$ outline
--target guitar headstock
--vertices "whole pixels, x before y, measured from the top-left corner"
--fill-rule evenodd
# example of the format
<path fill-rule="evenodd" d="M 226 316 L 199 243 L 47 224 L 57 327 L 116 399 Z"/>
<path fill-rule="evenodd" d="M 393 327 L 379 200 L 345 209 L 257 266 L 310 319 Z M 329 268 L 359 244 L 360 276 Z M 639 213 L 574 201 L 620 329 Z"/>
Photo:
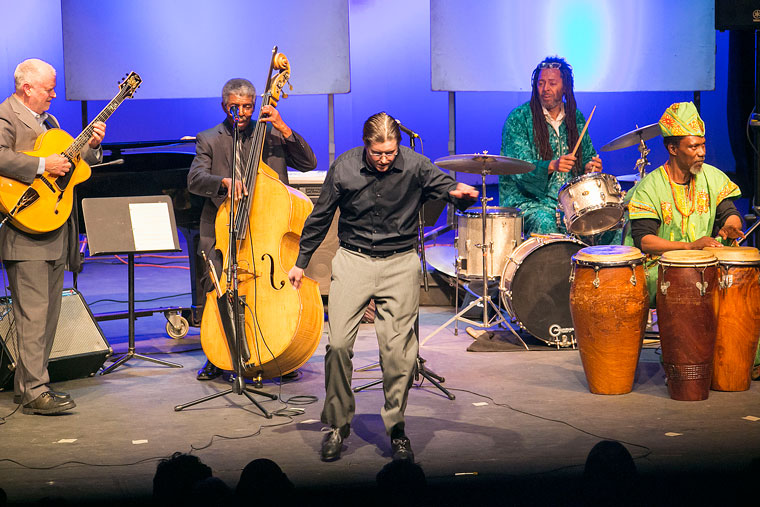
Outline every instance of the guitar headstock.
<path fill-rule="evenodd" d="M 118 84 L 121 89 L 125 98 L 131 98 L 136 90 L 140 85 L 142 81 L 141 77 L 135 72 L 131 72 Z"/>

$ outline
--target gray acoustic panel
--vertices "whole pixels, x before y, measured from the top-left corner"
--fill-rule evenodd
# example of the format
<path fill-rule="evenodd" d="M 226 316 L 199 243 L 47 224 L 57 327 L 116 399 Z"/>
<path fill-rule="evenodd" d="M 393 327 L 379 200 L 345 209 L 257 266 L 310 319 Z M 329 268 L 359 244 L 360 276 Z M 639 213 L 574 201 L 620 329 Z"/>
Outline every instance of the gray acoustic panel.
<path fill-rule="evenodd" d="M 262 94 L 273 46 L 288 57 L 292 70 L 293 94 L 346 93 L 350 91 L 349 33 L 348 0 L 294 0 L 272 3 L 243 0 L 132 0 L 125 2 L 94 0 L 61 0 L 61 13 L 66 93 L 67 100 L 108 100 L 115 94 L 115 83 L 131 71 L 138 72 L 144 81 L 134 99 L 156 99 L 221 97 L 221 86 L 230 78 L 241 77 L 249 79 Z"/>

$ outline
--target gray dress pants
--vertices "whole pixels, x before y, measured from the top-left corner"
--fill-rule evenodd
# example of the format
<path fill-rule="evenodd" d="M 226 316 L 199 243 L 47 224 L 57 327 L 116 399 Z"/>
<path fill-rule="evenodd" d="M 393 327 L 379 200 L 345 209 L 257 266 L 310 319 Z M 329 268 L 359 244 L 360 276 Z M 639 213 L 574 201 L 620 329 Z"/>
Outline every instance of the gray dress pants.
<path fill-rule="evenodd" d="M 409 389 L 414 378 L 418 348 L 418 340 L 413 329 L 418 310 L 421 273 L 420 260 L 413 249 L 383 258 L 375 258 L 340 247 L 332 262 L 332 278 L 329 295 L 328 318 L 329 341 L 325 357 L 325 380 L 326 394 L 321 420 L 326 424 L 339 427 L 351 422 L 355 412 L 355 399 L 351 388 L 353 347 L 364 311 L 371 298 L 376 302 L 375 328 L 378 342 L 380 363 L 383 374 L 383 389 L 385 401 L 381 414 L 387 433 L 397 423 L 403 422 Z"/>

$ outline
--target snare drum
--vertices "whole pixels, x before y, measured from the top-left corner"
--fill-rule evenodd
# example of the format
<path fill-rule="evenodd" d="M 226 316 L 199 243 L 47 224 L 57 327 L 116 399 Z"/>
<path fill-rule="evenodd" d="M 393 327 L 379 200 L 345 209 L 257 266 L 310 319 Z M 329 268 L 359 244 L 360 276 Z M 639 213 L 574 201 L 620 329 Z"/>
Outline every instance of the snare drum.
<path fill-rule="evenodd" d="M 558 195 L 558 210 L 564 213 L 564 223 L 569 233 L 585 236 L 596 234 L 609 230 L 621 223 L 623 216 L 623 193 L 617 180 L 614 176 L 604 173 L 589 173 L 574 178 L 562 186 Z"/>
<path fill-rule="evenodd" d="M 570 295 L 570 309 L 583 367 L 590 391 L 595 394 L 625 394 L 632 390 L 647 321 L 649 300 L 645 270 L 643 266 L 644 256 L 639 249 L 629 246 L 614 245 L 586 247 L 582 249 L 571 258 L 573 262 Z"/>
<path fill-rule="evenodd" d="M 704 248 L 719 260 L 719 308 L 711 388 L 720 391 L 743 391 L 749 389 L 751 382 L 751 374 L 760 335 L 760 252 L 754 247 L 723 247 L 721 248 Z"/>
<path fill-rule="evenodd" d="M 661 343 L 663 365 L 667 378 L 668 390 L 672 399 L 688 401 L 706 400 L 709 394 L 717 327 L 718 297 L 718 261 L 711 253 L 699 250 L 676 250 L 663 253 L 659 260 L 656 303 Z"/>
<path fill-rule="evenodd" d="M 516 248 L 505 264 L 499 286 L 502 301 L 509 316 L 524 330 L 551 345 L 562 347 L 573 346 L 575 342 L 569 305 L 571 256 L 586 245 L 574 238 L 556 234 L 552 235 L 533 236 L 525 241 Z"/>
<path fill-rule="evenodd" d="M 499 277 L 506 261 L 516 246 L 522 242 L 522 217 L 520 209 L 505 207 L 487 207 L 485 239 L 489 247 L 486 253 L 486 266 L 489 278 Z M 479 245 L 483 243 L 482 218 L 482 208 L 473 207 L 464 212 L 457 211 L 457 239 L 456 243 L 458 259 L 460 263 L 460 276 L 473 279 L 483 277 L 482 251 Z"/>

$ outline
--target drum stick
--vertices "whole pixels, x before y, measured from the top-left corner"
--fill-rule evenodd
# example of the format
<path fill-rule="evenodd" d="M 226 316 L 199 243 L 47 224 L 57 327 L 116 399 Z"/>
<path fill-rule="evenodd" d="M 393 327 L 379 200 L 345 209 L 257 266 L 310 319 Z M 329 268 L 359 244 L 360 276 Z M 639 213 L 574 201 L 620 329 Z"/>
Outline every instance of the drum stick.
<path fill-rule="evenodd" d="M 578 149 L 585 134 L 589 124 L 593 116 L 596 106 L 594 106 L 583 128 L 581 133 L 571 154 L 574 157 Z"/>

